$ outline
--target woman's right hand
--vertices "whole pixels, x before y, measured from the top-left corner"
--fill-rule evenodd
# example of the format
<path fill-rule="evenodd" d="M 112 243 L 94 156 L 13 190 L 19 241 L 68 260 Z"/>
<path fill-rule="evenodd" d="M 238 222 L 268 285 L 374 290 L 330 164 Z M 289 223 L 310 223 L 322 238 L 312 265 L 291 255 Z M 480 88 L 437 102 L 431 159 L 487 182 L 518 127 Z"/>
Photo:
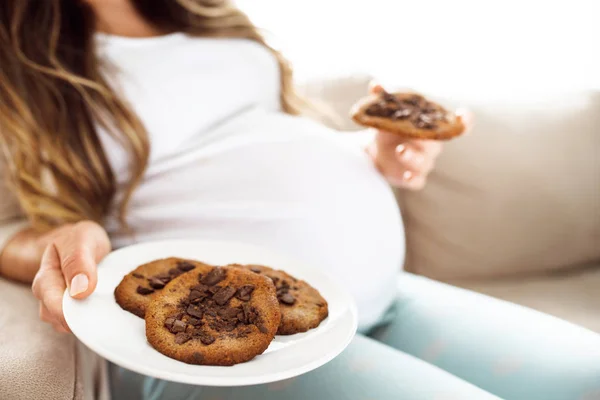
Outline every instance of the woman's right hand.
<path fill-rule="evenodd" d="M 83 221 L 73 224 L 65 225 L 55 229 L 43 237 L 45 247 L 40 266 L 32 285 L 32 290 L 35 296 L 40 302 L 39 313 L 42 320 L 51 324 L 55 330 L 62 332 L 69 332 L 70 330 L 64 318 L 62 307 L 62 300 L 65 288 L 69 288 L 69 293 L 73 298 L 82 299 L 90 295 L 95 289 L 97 282 L 97 263 L 109 253 L 111 249 L 110 241 L 106 232 L 99 224 L 89 221 Z"/>

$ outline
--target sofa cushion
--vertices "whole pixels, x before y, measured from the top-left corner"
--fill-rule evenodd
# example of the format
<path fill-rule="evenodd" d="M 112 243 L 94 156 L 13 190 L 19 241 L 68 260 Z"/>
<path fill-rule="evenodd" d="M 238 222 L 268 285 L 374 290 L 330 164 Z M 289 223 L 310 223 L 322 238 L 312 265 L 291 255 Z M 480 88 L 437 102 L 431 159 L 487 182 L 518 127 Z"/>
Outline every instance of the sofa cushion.
<path fill-rule="evenodd" d="M 547 274 L 543 276 L 508 278 L 492 280 L 460 281 L 462 280 L 451 281 L 452 284 L 468 289 L 526 306 L 537 310 L 569 321 L 600 333 L 600 276 L 600 264 L 595 267 L 576 269 Z"/>
<path fill-rule="evenodd" d="M 475 115 L 476 124 L 472 134 L 448 143 L 426 188 L 420 192 L 398 192 L 406 225 L 408 253 L 406 263 L 407 270 L 439 279 L 486 277 L 564 269 L 600 260 L 600 92 L 589 91 L 581 93 L 525 95 L 503 99 L 462 99 L 442 100 L 446 105 L 468 104 Z"/>
<path fill-rule="evenodd" d="M 109 396 L 105 361 L 79 343 L 72 334 L 58 334 L 47 324 L 41 322 L 38 317 L 38 304 L 28 286 L 13 283 L 0 278 L 0 399 L 25 400 L 37 399 L 58 400 L 74 399 L 79 400 L 107 400 Z"/>

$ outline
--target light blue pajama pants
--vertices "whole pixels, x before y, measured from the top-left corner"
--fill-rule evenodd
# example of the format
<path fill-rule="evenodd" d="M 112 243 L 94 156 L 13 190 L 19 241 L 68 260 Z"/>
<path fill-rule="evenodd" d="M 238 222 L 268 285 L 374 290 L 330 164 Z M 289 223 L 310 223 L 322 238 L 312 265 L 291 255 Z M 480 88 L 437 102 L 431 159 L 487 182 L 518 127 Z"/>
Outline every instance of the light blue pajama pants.
<path fill-rule="evenodd" d="M 111 386 L 114 400 L 182 400 L 187 399 L 210 400 L 432 400 L 520 399 L 525 400 L 600 400 L 600 335 L 552 317 L 521 307 L 409 274 L 403 274 L 399 281 L 399 294 L 387 321 L 365 335 L 360 334 L 340 356 L 322 367 L 298 377 L 265 385 L 232 388 L 198 387 L 152 379 L 112 365 L 111 371 Z"/>

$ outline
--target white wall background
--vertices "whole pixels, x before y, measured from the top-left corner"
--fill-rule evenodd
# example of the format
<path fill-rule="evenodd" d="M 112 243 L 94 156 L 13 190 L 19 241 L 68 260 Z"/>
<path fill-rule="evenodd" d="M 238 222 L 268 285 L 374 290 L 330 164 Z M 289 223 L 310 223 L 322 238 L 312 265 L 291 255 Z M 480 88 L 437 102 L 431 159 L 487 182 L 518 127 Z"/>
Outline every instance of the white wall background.
<path fill-rule="evenodd" d="M 256 24 L 272 32 L 278 45 L 293 62 L 300 80 L 315 76 L 361 72 L 374 74 L 390 85 L 404 85 L 422 90 L 451 91 L 509 93 L 515 91 L 559 91 L 593 87 L 600 88 L 600 0 L 339 0 L 238 0 L 238 4 L 252 17 Z"/>

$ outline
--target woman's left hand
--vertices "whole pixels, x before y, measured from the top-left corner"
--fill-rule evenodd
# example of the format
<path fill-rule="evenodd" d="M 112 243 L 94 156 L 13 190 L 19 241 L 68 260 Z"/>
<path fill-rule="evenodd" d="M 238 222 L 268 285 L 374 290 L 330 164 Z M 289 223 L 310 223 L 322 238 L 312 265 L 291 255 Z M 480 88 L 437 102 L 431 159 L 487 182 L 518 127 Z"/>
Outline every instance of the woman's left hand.
<path fill-rule="evenodd" d="M 442 145 L 439 141 L 407 139 L 392 133 L 381 131 L 377 131 L 375 138 L 367 147 L 367 151 L 376 166 L 392 186 L 413 190 L 420 190 L 425 186 L 429 173 L 433 170 L 437 158 L 442 150 Z M 382 90 L 380 85 L 371 85 L 371 91 L 376 94 Z M 464 114 L 458 116 L 468 125 Z"/>

